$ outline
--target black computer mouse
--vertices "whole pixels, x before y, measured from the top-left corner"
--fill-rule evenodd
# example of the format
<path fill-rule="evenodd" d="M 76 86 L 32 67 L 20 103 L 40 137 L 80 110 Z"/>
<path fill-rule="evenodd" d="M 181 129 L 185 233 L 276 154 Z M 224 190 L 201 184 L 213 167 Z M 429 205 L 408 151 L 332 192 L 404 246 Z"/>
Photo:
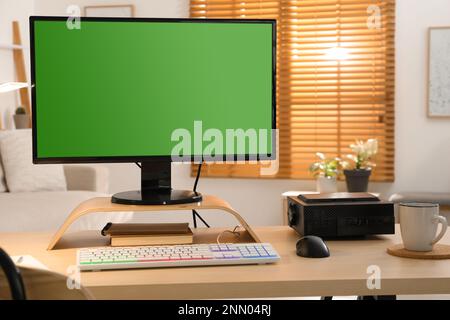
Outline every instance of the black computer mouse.
<path fill-rule="evenodd" d="M 327 246 L 321 238 L 316 236 L 305 236 L 297 242 L 296 247 L 296 252 L 298 256 L 309 258 L 325 258 L 330 256 L 329 250 Z"/>

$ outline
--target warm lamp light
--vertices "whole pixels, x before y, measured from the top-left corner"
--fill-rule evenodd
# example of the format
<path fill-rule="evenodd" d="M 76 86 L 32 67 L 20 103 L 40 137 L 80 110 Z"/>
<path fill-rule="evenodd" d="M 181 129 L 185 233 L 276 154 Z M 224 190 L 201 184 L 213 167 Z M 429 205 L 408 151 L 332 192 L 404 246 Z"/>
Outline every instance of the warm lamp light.
<path fill-rule="evenodd" d="M 345 48 L 339 47 L 332 47 L 334 48 L 327 49 L 325 53 L 325 57 L 329 60 L 339 60 L 337 61 L 345 60 L 349 59 L 349 50 Z"/>
<path fill-rule="evenodd" d="M 4 93 L 17 90 L 28 87 L 28 84 L 23 82 L 6 82 L 8 83 L 4 83 L 0 84 L 0 93 Z"/>

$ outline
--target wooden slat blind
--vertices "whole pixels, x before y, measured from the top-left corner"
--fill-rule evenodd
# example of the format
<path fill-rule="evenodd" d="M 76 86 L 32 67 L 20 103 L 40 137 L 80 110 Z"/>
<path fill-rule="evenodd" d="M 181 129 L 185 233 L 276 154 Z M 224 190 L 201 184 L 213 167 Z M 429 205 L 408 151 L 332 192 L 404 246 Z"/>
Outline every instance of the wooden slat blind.
<path fill-rule="evenodd" d="M 315 159 L 315 153 L 319 151 L 331 156 L 344 156 L 352 151 L 347 147 L 357 139 L 377 138 L 379 142 L 379 153 L 376 160 L 377 166 L 372 176 L 373 181 L 394 181 L 394 118 L 395 50 L 394 46 L 395 24 L 395 0 L 320 0 L 276 1 L 254 0 L 243 1 L 227 0 L 191 0 L 190 13 L 193 18 L 277 18 L 278 35 L 277 76 L 277 119 L 280 132 L 279 171 L 275 178 L 292 178 L 299 179 L 310 178 L 308 167 Z M 203 176 L 242 177 L 259 177 L 259 166 L 244 164 L 211 164 L 204 167 Z M 379 12 L 380 20 L 371 19 Z"/>

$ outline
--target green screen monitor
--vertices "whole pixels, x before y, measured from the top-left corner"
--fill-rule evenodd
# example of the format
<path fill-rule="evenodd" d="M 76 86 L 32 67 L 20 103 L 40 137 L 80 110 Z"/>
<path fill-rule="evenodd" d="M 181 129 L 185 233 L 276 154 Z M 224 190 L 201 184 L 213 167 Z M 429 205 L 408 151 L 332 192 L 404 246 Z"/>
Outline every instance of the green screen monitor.
<path fill-rule="evenodd" d="M 160 19 L 134 18 L 96 18 L 30 17 L 32 97 L 33 147 L 33 162 L 37 164 L 52 163 L 139 162 L 142 168 L 141 190 L 113 195 L 113 202 L 140 204 L 180 203 L 201 201 L 201 194 L 172 190 L 170 180 L 170 164 L 174 161 L 222 161 L 274 159 L 275 97 L 276 26 L 274 20 Z"/>

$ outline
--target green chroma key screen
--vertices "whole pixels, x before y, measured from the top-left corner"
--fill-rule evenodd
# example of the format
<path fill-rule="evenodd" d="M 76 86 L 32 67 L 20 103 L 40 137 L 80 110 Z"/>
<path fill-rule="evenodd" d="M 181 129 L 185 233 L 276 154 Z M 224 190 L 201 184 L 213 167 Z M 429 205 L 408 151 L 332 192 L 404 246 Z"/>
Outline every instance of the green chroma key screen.
<path fill-rule="evenodd" d="M 203 133 L 210 128 L 219 130 L 225 139 L 227 129 L 242 129 L 267 130 L 268 154 L 272 147 L 270 135 L 273 123 L 273 44 L 271 23 L 246 23 L 170 21 L 147 21 L 81 20 L 79 29 L 69 29 L 65 20 L 37 20 L 34 23 L 34 61 L 36 153 L 38 159 L 50 158 L 153 156 L 170 156 L 173 148 L 178 142 L 171 139 L 174 130 L 186 128 L 192 135 L 192 147 L 184 156 L 194 155 L 194 139 L 203 139 L 194 134 L 194 121 L 201 121 Z"/>

